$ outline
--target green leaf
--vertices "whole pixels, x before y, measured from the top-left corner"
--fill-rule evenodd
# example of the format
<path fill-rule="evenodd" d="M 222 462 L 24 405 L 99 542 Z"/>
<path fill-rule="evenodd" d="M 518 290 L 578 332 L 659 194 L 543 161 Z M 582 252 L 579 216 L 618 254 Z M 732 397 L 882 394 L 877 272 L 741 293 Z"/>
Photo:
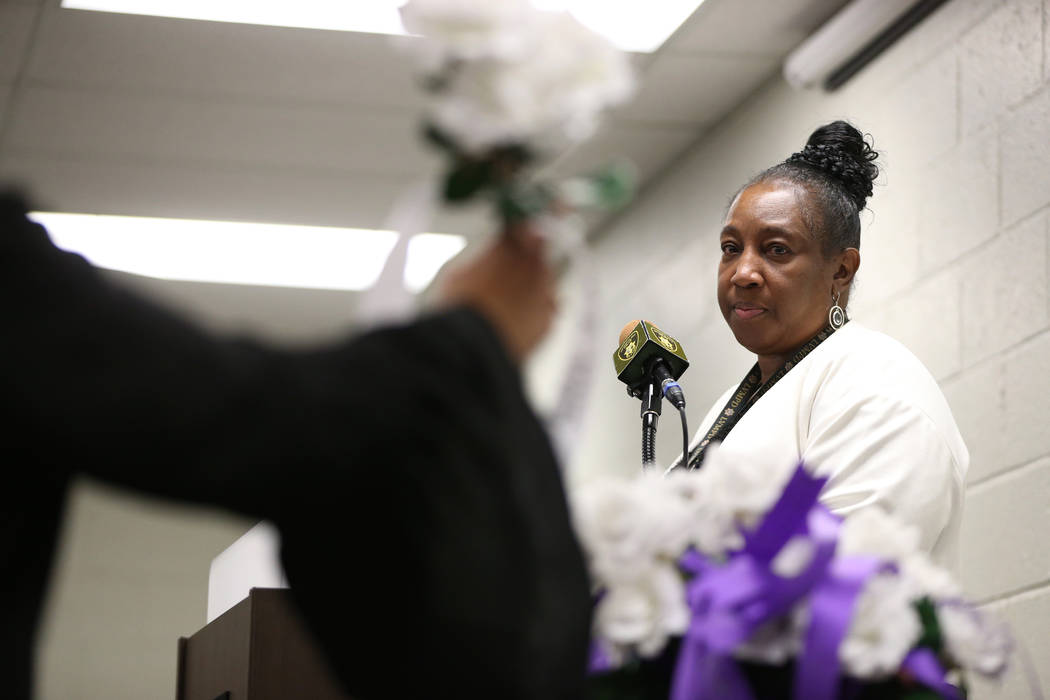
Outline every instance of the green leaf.
<path fill-rule="evenodd" d="M 496 205 L 500 215 L 506 225 L 511 225 L 518 221 L 534 217 L 549 209 L 553 200 L 553 196 L 549 188 L 539 183 L 515 183 L 509 186 L 498 188 L 497 192 Z"/>
<path fill-rule="evenodd" d="M 632 198 L 635 187 L 635 175 L 632 167 L 622 164 L 615 164 L 591 176 L 592 181 L 597 193 L 597 197 L 601 205 L 608 208 L 616 208 L 624 205 Z"/>
<path fill-rule="evenodd" d="M 922 633 L 916 647 L 929 647 L 938 655 L 942 653 L 944 644 L 943 638 L 936 612 L 936 607 L 930 598 L 925 597 L 915 602 L 915 607 L 920 619 L 922 627 Z"/>
<path fill-rule="evenodd" d="M 490 161 L 462 160 L 454 164 L 453 169 L 446 175 L 443 194 L 445 201 L 452 203 L 461 203 L 467 201 L 484 189 L 494 184 L 491 165 Z"/>

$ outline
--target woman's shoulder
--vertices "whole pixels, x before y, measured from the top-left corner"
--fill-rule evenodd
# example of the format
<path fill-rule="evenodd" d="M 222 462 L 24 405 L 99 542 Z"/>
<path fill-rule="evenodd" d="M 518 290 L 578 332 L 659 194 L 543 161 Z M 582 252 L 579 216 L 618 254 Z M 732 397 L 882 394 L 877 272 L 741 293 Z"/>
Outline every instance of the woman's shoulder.
<path fill-rule="evenodd" d="M 868 394 L 884 398 L 923 404 L 934 401 L 939 404 L 943 398 L 935 378 L 915 355 L 899 341 L 886 334 L 867 327 L 855 321 L 851 321 L 827 340 L 813 353 L 815 361 L 809 370 L 810 379 L 825 389 L 835 388 L 841 392 L 847 392 L 859 399 Z"/>
<path fill-rule="evenodd" d="M 901 342 L 884 333 L 870 328 L 856 321 L 851 321 L 824 342 L 828 351 L 822 359 L 829 364 L 850 367 L 856 365 L 867 370 L 865 374 L 878 367 L 930 376 L 929 372 L 919 359 Z"/>
<path fill-rule="evenodd" d="M 963 479 L 969 464 L 968 453 L 947 401 L 936 380 L 918 358 L 900 342 L 890 336 L 851 321 L 820 346 L 821 353 L 814 352 L 816 362 L 810 367 L 801 390 L 802 400 L 808 403 L 811 420 L 835 423 L 845 416 L 868 421 L 870 425 L 909 425 L 909 430 L 939 436 L 934 439 L 944 445 L 952 456 L 957 477 Z"/>

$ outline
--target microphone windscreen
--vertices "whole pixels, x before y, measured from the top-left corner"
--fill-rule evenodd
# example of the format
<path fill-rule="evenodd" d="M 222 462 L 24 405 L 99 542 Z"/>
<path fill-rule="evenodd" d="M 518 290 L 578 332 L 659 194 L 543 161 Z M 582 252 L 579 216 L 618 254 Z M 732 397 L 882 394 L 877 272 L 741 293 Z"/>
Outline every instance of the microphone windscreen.
<path fill-rule="evenodd" d="M 627 338 L 631 332 L 639 323 L 641 322 L 637 319 L 630 321 L 625 325 L 621 331 L 619 336 L 618 345 L 622 345 Z"/>

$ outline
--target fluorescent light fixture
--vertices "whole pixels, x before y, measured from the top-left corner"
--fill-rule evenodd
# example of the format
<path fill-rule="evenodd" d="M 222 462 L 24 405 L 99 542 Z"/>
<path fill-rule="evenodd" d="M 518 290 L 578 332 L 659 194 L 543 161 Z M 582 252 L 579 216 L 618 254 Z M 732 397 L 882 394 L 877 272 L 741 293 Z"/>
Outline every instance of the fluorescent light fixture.
<path fill-rule="evenodd" d="M 47 228 L 55 246 L 81 254 L 98 267 L 171 280 L 360 291 L 374 285 L 398 237 L 394 231 L 326 227 L 39 212 L 33 212 L 30 217 Z M 415 235 L 409 242 L 404 280 L 409 291 L 419 292 L 430 283 L 442 265 L 466 246 L 464 237 L 446 234 L 428 233 Z"/>
<path fill-rule="evenodd" d="M 388 34 L 405 34 L 397 8 L 407 0 L 297 0 L 285 2 L 276 2 L 268 0 L 61 0 L 62 8 L 237 23 Z"/>
<path fill-rule="evenodd" d="M 397 9 L 408 0 L 296 0 L 292 2 L 271 2 L 264 0 L 61 0 L 64 8 L 239 23 L 405 35 Z M 532 4 L 542 10 L 568 10 L 582 23 L 605 37 L 623 51 L 654 52 L 687 19 L 703 0 L 553 0 L 532 0 Z"/>
<path fill-rule="evenodd" d="M 788 84 L 799 89 L 817 88 L 834 89 L 842 84 L 885 49 L 944 2 L 944 0 L 852 0 L 813 34 L 788 55 L 783 66 L 783 72 Z"/>
<path fill-rule="evenodd" d="M 620 0 L 532 0 L 532 5 L 545 10 L 567 10 L 582 24 L 606 38 L 621 50 L 644 53 L 656 51 L 692 13 L 702 4 L 703 0 Z"/>

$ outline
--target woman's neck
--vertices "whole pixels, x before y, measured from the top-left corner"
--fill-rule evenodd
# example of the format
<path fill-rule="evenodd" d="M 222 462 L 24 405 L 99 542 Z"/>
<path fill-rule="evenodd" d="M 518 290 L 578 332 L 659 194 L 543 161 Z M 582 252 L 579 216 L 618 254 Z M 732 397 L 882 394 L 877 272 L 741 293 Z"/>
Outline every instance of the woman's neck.
<path fill-rule="evenodd" d="M 814 336 L 798 347 L 785 353 L 764 355 L 758 355 L 757 360 L 761 376 L 761 382 L 763 385 L 779 370 L 799 352 L 799 350 L 819 335 L 823 329 L 814 333 Z"/>
<path fill-rule="evenodd" d="M 779 355 L 762 355 L 758 356 L 758 363 L 761 375 L 761 382 L 763 386 L 780 368 L 784 366 L 789 359 L 794 354 L 794 350 L 792 353 Z"/>

